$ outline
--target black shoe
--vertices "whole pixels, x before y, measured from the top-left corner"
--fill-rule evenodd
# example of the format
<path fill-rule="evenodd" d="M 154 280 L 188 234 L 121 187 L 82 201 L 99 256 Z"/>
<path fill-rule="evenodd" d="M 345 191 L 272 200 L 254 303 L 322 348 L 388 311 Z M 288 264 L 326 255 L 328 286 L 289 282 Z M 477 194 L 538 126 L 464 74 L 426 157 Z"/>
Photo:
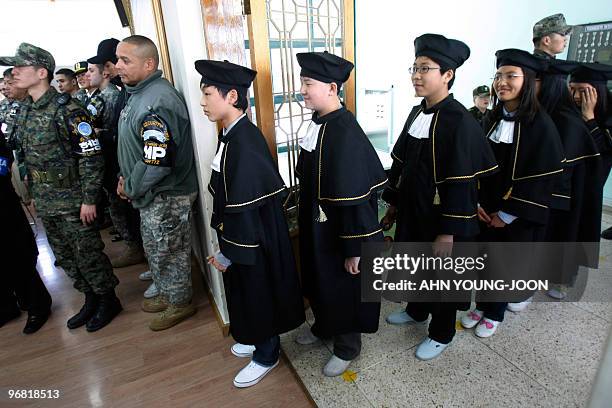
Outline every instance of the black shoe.
<path fill-rule="evenodd" d="M 86 324 L 89 319 L 95 314 L 99 301 L 98 296 L 92 292 L 85 292 L 85 302 L 83 306 L 79 312 L 67 321 L 67 327 L 70 329 L 74 329 L 82 326 Z"/>
<path fill-rule="evenodd" d="M 104 327 L 108 324 L 123 310 L 120 301 L 116 296 L 114 290 L 109 291 L 111 292 L 99 296 L 100 301 L 95 314 L 88 322 L 87 320 L 86 328 L 88 332 L 94 332 Z"/>
<path fill-rule="evenodd" d="M 50 310 L 49 312 L 42 314 L 29 314 L 26 324 L 23 330 L 23 334 L 31 334 L 37 332 L 47 321 L 50 314 Z"/>
<path fill-rule="evenodd" d="M 21 312 L 19 308 L 15 307 L 11 312 L 5 313 L 0 314 L 0 327 L 4 326 L 8 322 L 17 318 L 20 316 Z"/>
<path fill-rule="evenodd" d="M 612 240 L 612 227 L 609 228 L 605 230 L 601 233 L 601 238 L 608 240 Z"/>
<path fill-rule="evenodd" d="M 121 235 L 116 235 L 111 238 L 111 242 L 118 242 L 123 240 L 123 236 L 122 238 Z"/>
<path fill-rule="evenodd" d="M 111 227 L 111 229 L 109 231 L 109 235 L 118 235 L 119 233 L 116 229 L 115 227 Z"/>

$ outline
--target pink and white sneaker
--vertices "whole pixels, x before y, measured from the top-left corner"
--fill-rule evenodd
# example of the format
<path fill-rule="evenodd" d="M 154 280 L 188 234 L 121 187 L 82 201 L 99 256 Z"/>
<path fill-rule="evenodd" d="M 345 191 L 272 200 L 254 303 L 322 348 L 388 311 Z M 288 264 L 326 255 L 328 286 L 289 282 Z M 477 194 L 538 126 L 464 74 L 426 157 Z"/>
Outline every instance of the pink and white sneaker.
<path fill-rule="evenodd" d="M 484 312 L 481 311 L 477 309 L 473 309 L 475 310 L 470 311 L 465 315 L 461 318 L 461 324 L 464 328 L 469 329 L 470 329 L 476 326 L 481 320 L 483 316 Z"/>
<path fill-rule="evenodd" d="M 486 338 L 491 336 L 495 333 L 498 326 L 500 322 L 489 319 L 483 317 L 476 328 L 475 331 L 476 336 L 483 338 Z"/>

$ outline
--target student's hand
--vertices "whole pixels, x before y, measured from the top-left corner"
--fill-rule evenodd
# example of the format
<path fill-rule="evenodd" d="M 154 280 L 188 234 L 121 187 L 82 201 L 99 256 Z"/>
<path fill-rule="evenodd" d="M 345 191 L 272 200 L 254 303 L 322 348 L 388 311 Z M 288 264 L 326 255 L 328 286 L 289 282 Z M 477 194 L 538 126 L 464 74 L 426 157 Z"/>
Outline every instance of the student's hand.
<path fill-rule="evenodd" d="M 477 209 L 478 217 L 480 220 L 481 221 L 487 224 L 488 224 L 491 222 L 491 218 L 487 213 L 482 207 L 478 206 L 478 211 Z"/>
<path fill-rule="evenodd" d="M 384 231 L 387 231 L 391 229 L 396 220 L 397 214 L 397 210 L 396 206 L 392 205 L 390 205 L 381 221 L 382 227 Z"/>
<path fill-rule="evenodd" d="M 499 213 L 495 213 L 493 214 L 492 215 L 491 221 L 489 225 L 489 226 L 495 228 L 502 228 L 506 226 L 507 224 L 503 221 L 501 219 L 498 214 Z"/>
<path fill-rule="evenodd" d="M 452 253 L 453 243 L 454 239 L 453 235 L 443 234 L 437 236 L 432 245 L 433 252 L 434 256 L 443 257 L 449 257 Z"/>
<path fill-rule="evenodd" d="M 207 263 L 213 266 L 218 270 L 221 272 L 225 272 L 227 269 L 227 268 L 217 261 L 215 257 L 213 256 L 209 256 L 207 259 Z"/>
<path fill-rule="evenodd" d="M 90 205 L 82 203 L 80 211 L 80 218 L 82 222 L 85 226 L 90 224 L 94 222 L 97 216 L 96 204 Z"/>
<path fill-rule="evenodd" d="M 345 265 L 344 263 L 345 268 L 350 274 L 355 275 L 359 274 L 360 272 L 359 267 L 360 257 L 351 257 L 345 259 Z"/>
<path fill-rule="evenodd" d="M 595 117 L 594 110 L 595 112 L 595 107 L 597 103 L 597 91 L 593 88 L 586 88 L 581 91 L 581 110 L 582 116 L 585 121 L 593 120 Z"/>

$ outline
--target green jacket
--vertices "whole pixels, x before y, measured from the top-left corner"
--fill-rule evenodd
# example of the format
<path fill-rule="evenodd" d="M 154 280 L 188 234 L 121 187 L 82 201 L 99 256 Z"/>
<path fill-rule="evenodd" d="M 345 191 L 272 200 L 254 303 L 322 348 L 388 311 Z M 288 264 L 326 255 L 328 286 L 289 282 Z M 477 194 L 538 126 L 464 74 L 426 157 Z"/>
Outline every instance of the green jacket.
<path fill-rule="evenodd" d="M 130 197 L 135 208 L 142 208 L 151 203 L 155 196 L 162 193 L 169 195 L 186 195 L 197 191 L 197 182 L 195 170 L 190 122 L 186 106 L 182 97 L 166 79 L 161 78 L 162 72 L 158 70 L 150 76 L 134 86 L 126 86 L 129 98 L 120 116 L 118 127 L 118 156 L 121 173 L 125 180 L 124 191 Z"/>
<path fill-rule="evenodd" d="M 23 156 L 32 193 L 38 213 L 42 216 L 57 215 L 78 212 L 81 204 L 95 204 L 99 196 L 104 168 L 101 147 L 93 129 L 90 116 L 81 104 L 67 94 L 60 94 L 52 87 L 35 103 L 31 97 L 27 98 L 23 106 L 26 111 L 21 114 L 18 128 L 20 149 Z"/>

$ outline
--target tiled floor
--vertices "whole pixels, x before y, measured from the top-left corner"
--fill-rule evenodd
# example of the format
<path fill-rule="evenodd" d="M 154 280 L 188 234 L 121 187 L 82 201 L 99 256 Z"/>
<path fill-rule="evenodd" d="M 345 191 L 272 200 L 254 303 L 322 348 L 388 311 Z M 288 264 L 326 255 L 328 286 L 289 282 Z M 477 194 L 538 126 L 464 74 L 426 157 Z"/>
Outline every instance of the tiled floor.
<path fill-rule="evenodd" d="M 300 346 L 295 343 L 296 332 L 285 334 L 281 346 L 318 407 L 579 407 L 586 406 L 603 347 L 612 324 L 612 303 L 608 302 L 535 302 L 521 313 L 507 312 L 505 320 L 494 336 L 488 339 L 477 338 L 471 330 L 459 330 L 452 344 L 440 358 L 427 362 L 418 361 L 414 356 L 416 346 L 426 335 L 426 326 L 391 326 L 384 321 L 384 316 L 402 306 L 389 302 L 383 303 L 379 331 L 375 334 L 363 336 L 363 354 L 348 367 L 354 374 L 329 379 L 322 375 L 322 368 L 332 353 L 331 344 Z M 585 296 L 591 299 L 612 299 L 612 241 L 603 241 L 601 245 L 600 270 L 590 272 Z M 612 215 L 604 214 L 603 229 L 612 225 Z M 309 324 L 314 320 L 310 313 Z"/>

